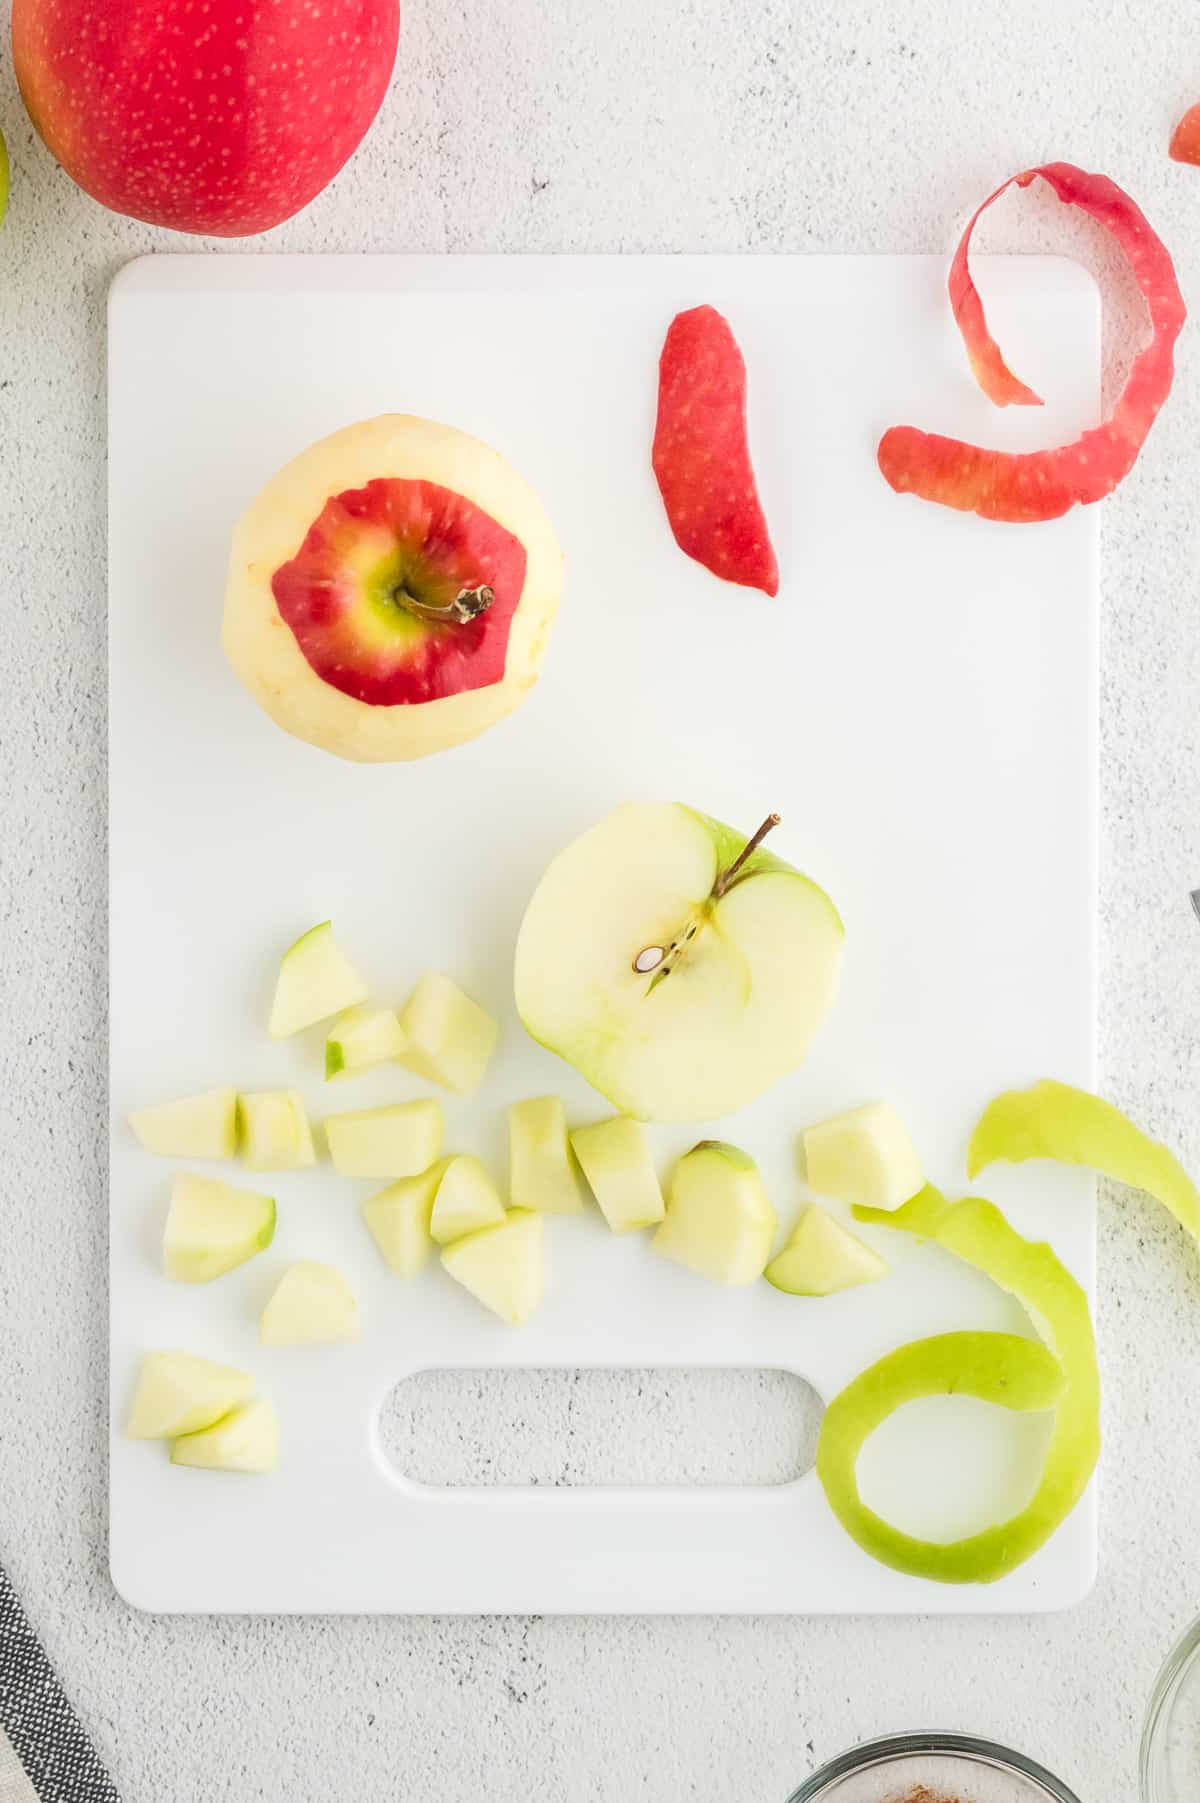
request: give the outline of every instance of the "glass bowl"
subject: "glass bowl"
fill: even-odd
[[[1170,1653],[1152,1694],[1142,1738],[1140,1760],[1140,1793],[1144,1803],[1192,1803],[1200,1789],[1200,1620],[1189,1628]]]
[[[827,1764],[797,1789],[788,1803],[925,1803],[1079,1803],[1073,1792],[1035,1762],[986,1740],[952,1733],[912,1733],[879,1739],[854,1748]]]

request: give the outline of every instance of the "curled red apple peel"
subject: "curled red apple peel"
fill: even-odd
[[[990,449],[908,426],[892,427],[881,439],[877,453],[880,470],[893,489],[997,521],[1030,522],[1058,518],[1076,504],[1089,504],[1108,496],[1132,467],[1172,383],[1174,347],[1187,315],[1169,252],[1131,198],[1110,179],[1061,162],[1027,169],[996,190],[970,220],[951,265],[950,298],[976,377],[985,393],[998,404],[1037,404],[1039,398],[1011,373],[992,337],[967,264],[971,234],[980,214],[1013,184],[1024,188],[1040,176],[1064,204],[1078,206],[1113,234],[1126,256],[1148,308],[1153,332],[1149,343],[1135,358],[1124,388],[1107,420],[1068,445],[1023,454]]]
[[[1200,166],[1200,102],[1186,112],[1176,127],[1171,140],[1170,155],[1172,159],[1182,163]]]
[[[682,551],[724,580],[760,589],[772,597],[779,591],[778,565],[758,493],[747,437],[745,362],[728,321],[713,306],[703,305],[678,314],[669,327],[660,357],[658,408],[652,463],[672,531]]]

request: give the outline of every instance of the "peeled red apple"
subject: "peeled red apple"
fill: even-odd
[[[267,484],[234,530],[223,630],[223,647],[237,675],[274,721],[291,734],[352,761],[395,761],[416,758],[454,746],[481,733],[519,705],[536,679],[559,598],[563,559],[537,496],[494,450],[452,427],[405,415],[388,415],[345,428],[302,452]]]
[[[29,114],[49,149],[76,183],[111,210],[175,230],[232,237],[263,232],[293,215],[323,190],[359,144],[380,106],[393,70],[399,27],[399,0],[206,0],[194,6],[135,0],[12,0],[12,33],[16,73]]]
[[[751,840],[683,804],[631,804],[620,807],[571,844],[552,861],[528,906],[516,945],[515,992],[519,1014],[532,1036],[572,1064],[623,1113],[645,1120],[686,1121],[722,1116],[751,1101],[800,1063],[835,998],[844,927],[823,889],[759,845],[773,818]]]

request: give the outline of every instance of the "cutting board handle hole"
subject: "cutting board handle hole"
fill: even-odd
[[[406,1480],[440,1488],[561,1487],[771,1486],[795,1481],[812,1468],[823,1409],[819,1394],[799,1375],[774,1368],[567,1368],[425,1369],[398,1382],[383,1403],[379,1419],[379,1446],[386,1460]]]

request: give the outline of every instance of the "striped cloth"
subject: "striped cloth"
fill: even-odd
[[[119,1795],[84,1734],[28,1622],[5,1571],[0,1566],[0,1803],[120,1803]]]

